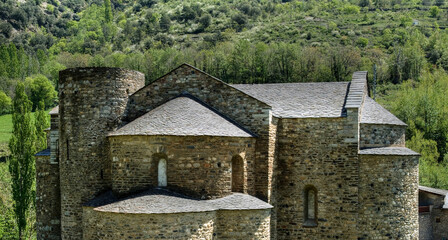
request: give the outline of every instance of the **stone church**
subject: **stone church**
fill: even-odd
[[[405,147],[405,124],[369,97],[367,72],[355,72],[350,82],[287,83],[271,84],[228,84],[188,64],[183,64],[145,87],[145,76],[139,72],[115,68],[84,68],[68,69],[59,73],[59,106],[51,111],[51,126],[48,132],[50,148],[36,155],[37,187],[37,239],[103,240],[108,239],[351,239],[418,239],[418,154]]]

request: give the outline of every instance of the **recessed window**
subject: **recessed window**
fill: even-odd
[[[307,186],[305,189],[304,194],[304,226],[307,227],[316,227],[317,225],[317,190],[315,187],[311,186]]]
[[[231,186],[232,192],[244,192],[244,162],[240,155],[237,155],[232,158],[231,166],[232,176],[232,188]]]
[[[158,163],[158,187],[167,187],[167,164],[166,159],[160,159]]]

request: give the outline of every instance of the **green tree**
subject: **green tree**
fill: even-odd
[[[38,105],[35,117],[36,138],[36,151],[40,151],[46,149],[47,147],[47,139],[45,129],[49,127],[49,122],[47,113],[45,112],[45,108],[44,101],[41,100]]]
[[[25,80],[25,84],[32,103],[33,111],[37,108],[40,101],[44,101],[45,106],[53,106],[55,101],[57,97],[57,93],[54,87],[47,77],[41,74],[31,77],[27,77]]]
[[[359,39],[358,37],[357,43],[359,46],[364,48],[368,45],[369,41],[367,38],[361,37]]]
[[[11,106],[11,98],[10,98],[2,91],[0,91],[0,115],[3,114],[9,113]]]
[[[9,142],[9,146],[11,153],[9,164],[9,170],[12,181],[12,195],[14,203],[13,206],[19,234],[18,239],[23,239],[25,238],[24,234],[27,228],[27,221],[30,208],[34,200],[35,193],[33,187],[35,176],[35,167],[34,154],[36,153],[35,148],[35,129],[31,120],[31,109],[32,105],[25,92],[24,84],[19,82],[16,87],[15,96],[13,102],[13,116],[12,114],[13,129],[12,136]]]
[[[433,6],[431,7],[429,13],[430,11],[430,16],[434,18],[438,17],[440,13],[440,11],[439,7],[435,6]]]
[[[19,63],[16,46],[12,43],[8,46],[9,62],[10,63],[7,69],[8,71],[10,79],[11,78],[15,78],[19,77]]]
[[[105,18],[106,23],[111,23],[113,18],[111,5],[111,1],[109,0],[104,0],[104,4]]]

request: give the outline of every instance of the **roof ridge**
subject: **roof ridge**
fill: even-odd
[[[367,79],[368,75],[367,71],[358,71],[353,73],[348,93],[346,96],[346,101],[344,107],[345,108],[357,108],[359,109],[362,105],[364,101],[364,98],[368,91],[367,86]]]

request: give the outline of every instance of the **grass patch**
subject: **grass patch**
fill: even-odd
[[[8,115],[4,115],[0,116],[0,149],[2,149],[2,145],[6,144],[8,143],[12,133],[12,127],[13,129],[12,120],[12,114],[6,114]]]
[[[11,138],[13,126],[12,121],[12,114],[7,114],[5,115],[1,115],[0,118],[0,157],[4,155],[9,155],[8,152],[8,147],[9,139]],[[34,113],[35,112],[31,113],[32,120],[34,121]],[[50,109],[46,112],[49,113]]]

